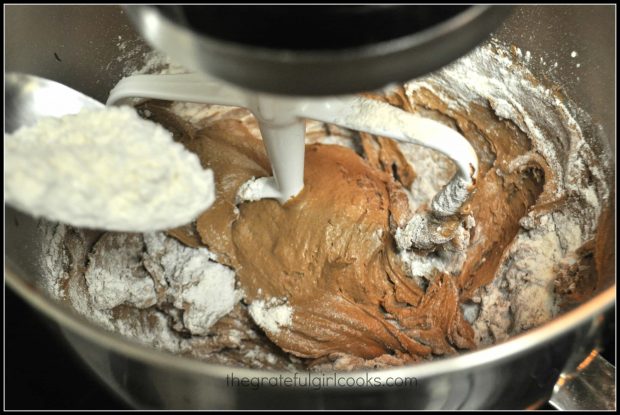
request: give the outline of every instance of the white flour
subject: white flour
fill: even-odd
[[[248,202],[261,200],[265,194],[262,190],[268,182],[270,178],[266,177],[259,178],[253,177],[247,181],[240,186],[237,192],[236,197],[235,204],[238,205],[244,202]]]
[[[609,169],[608,160],[595,143],[602,141],[599,131],[590,127],[585,131],[577,121],[578,117],[586,127],[591,125],[591,120],[543,85],[532,82],[529,71],[509,56],[506,49],[498,45],[492,44],[477,49],[452,65],[424,79],[410,82],[406,85],[409,94],[421,88],[427,88],[437,95],[453,109],[465,111],[471,103],[489,104],[498,117],[512,121],[532,140],[533,155],[517,157],[508,168],[512,170],[525,165],[530,157],[543,157],[556,175],[557,186],[546,185],[536,203],[550,202],[562,197],[567,198],[551,212],[532,213],[521,220],[523,228],[504,252],[501,264],[493,282],[480,290],[476,300],[479,309],[473,312],[472,303],[465,307],[469,320],[476,316],[474,327],[478,344],[489,344],[543,323],[554,317],[560,311],[552,288],[556,277],[553,266],[561,261],[567,261],[579,247],[594,236],[602,201],[609,197],[609,190],[604,171]],[[463,253],[446,243],[431,256],[405,250],[400,254],[410,274],[417,279],[426,278],[434,271],[448,272],[455,275],[460,272],[463,261]],[[431,174],[412,186],[413,196],[418,204],[427,203],[441,184],[435,168],[427,165]],[[415,168],[421,161],[417,151],[404,152]],[[420,223],[411,223],[409,228],[399,232],[414,231],[420,227]],[[529,51],[523,60],[528,61],[530,57]],[[417,171],[426,176],[425,171],[418,168]]]
[[[152,51],[143,54],[144,64],[138,69],[133,71],[130,75],[139,74],[178,74],[189,73],[190,71],[180,65],[173,63],[168,56],[162,54],[156,51]],[[118,46],[122,49],[122,44]]]
[[[165,229],[189,223],[213,203],[215,196],[212,170],[203,170],[197,157],[172,140],[171,133],[155,123],[141,119],[131,107],[117,107],[98,110],[91,110],[59,118],[44,118],[34,126],[21,128],[13,134],[5,135],[5,198],[8,203],[31,214],[82,227],[139,232]]]
[[[232,310],[241,297],[241,292],[235,290],[235,273],[230,269],[214,261],[215,255],[205,248],[189,248],[161,233],[144,234],[146,250],[145,266],[154,278],[161,283],[165,290],[166,297],[176,308],[184,310],[183,319],[184,326],[191,332],[198,335],[206,335],[213,324]]]
[[[293,310],[291,306],[275,298],[271,298],[269,301],[257,300],[251,303],[249,307],[250,314],[256,323],[262,328],[268,332],[276,334],[284,327],[291,326]]]
[[[181,351],[182,339],[169,327],[167,317],[162,313],[151,313],[148,324],[143,321],[145,316],[141,308],[134,308],[128,318],[117,318],[112,309],[106,307],[116,303],[115,296],[120,292],[113,287],[109,290],[105,289],[105,280],[112,280],[113,285],[122,281],[122,289],[129,291],[140,292],[139,287],[147,285],[139,278],[147,275],[124,275],[124,280],[116,279],[113,275],[115,271],[126,272],[131,269],[142,248],[139,236],[119,235],[117,242],[123,244],[112,251],[109,260],[102,256],[94,260],[97,265],[86,270],[93,278],[97,272],[105,273],[107,270],[99,268],[103,260],[113,264],[107,275],[103,275],[103,283],[90,288],[84,276],[85,272],[81,267],[87,260],[88,256],[86,239],[81,231],[75,231],[62,224],[55,225],[42,221],[40,228],[43,233],[42,272],[43,280],[53,298],[69,303],[79,314],[96,324],[146,345],[176,353]],[[132,305],[133,300],[144,307],[153,297],[153,291],[145,290],[141,296],[131,296],[123,295],[125,304]]]
[[[235,273],[230,269],[213,261],[216,256],[205,248],[189,248],[162,233],[133,234],[119,233],[105,233],[95,244],[90,254],[85,250],[86,238],[81,231],[72,231],[64,225],[52,226],[48,224],[42,227],[46,249],[42,257],[42,267],[48,290],[55,298],[67,301],[82,315],[106,328],[147,344],[177,353],[191,347],[191,341],[179,336],[178,331],[184,329],[197,336],[208,335],[211,327],[222,317],[230,312],[241,298],[242,292],[235,289]],[[118,306],[130,306],[124,318],[118,318]],[[169,316],[177,316],[180,321],[169,325]],[[168,316],[154,308],[171,308]],[[79,265],[87,262],[86,271],[79,271]]]
[[[131,247],[133,240],[138,241],[139,237],[112,236],[107,239],[112,239],[115,243],[112,249],[96,252],[89,256],[89,264],[85,274],[85,278],[89,293],[94,307],[100,310],[109,310],[121,304],[127,304],[139,308],[145,308],[155,305],[157,301],[154,280],[148,276],[146,271],[141,265],[142,259]]]

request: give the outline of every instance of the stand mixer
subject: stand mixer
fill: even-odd
[[[121,80],[109,94],[108,105],[119,104],[130,98],[149,98],[246,107],[256,116],[274,176],[247,182],[239,191],[241,201],[273,198],[284,203],[302,191],[303,180],[305,118],[432,148],[444,153],[454,161],[458,168],[457,175],[435,197],[432,205],[433,213],[440,217],[454,214],[467,197],[474,184],[477,171],[477,157],[471,145],[457,132],[439,123],[401,110],[387,104],[349,94],[361,91],[381,88],[391,82],[405,81],[445,65],[477,45],[501,20],[510,8],[482,6],[349,6],[327,7],[315,6],[259,7],[211,6],[128,6],[127,11],[146,40],[195,73],[176,75],[134,75]],[[352,24],[361,24],[363,29],[353,32],[345,31]]]
[[[42,244],[36,221],[8,207],[7,222],[6,284],[61,328],[73,351],[110,386],[134,406],[178,408],[306,407],[327,408],[375,407],[392,408],[533,408],[548,400],[558,372],[564,371],[553,395],[557,404],[557,393],[580,381],[584,376],[572,377],[572,370],[592,349],[593,334],[602,321],[600,313],[614,305],[615,286],[548,324],[502,344],[467,355],[386,372],[377,372],[381,376],[414,376],[420,381],[417,389],[369,391],[363,388],[347,391],[333,389],[309,393],[288,388],[238,391],[225,386],[223,381],[229,369],[170,355],[136,345],[79,318],[33,287],[39,286],[42,270],[32,249]],[[31,73],[60,81],[103,102],[121,75],[125,61],[117,60],[116,38],[133,41],[135,35],[127,19],[129,8],[95,6],[85,7],[7,6],[7,70]],[[613,143],[613,90],[607,87],[613,80],[612,48],[613,16],[612,8],[520,6],[495,35],[502,43],[515,44],[537,56],[546,56],[559,61],[558,76],[581,107],[600,118]],[[339,93],[334,89],[337,84],[343,86],[370,70],[370,66],[348,65],[344,53],[333,53],[326,61],[334,74],[342,67],[349,67],[348,77],[307,81],[305,94],[339,94],[380,87],[390,80],[367,87],[351,87]],[[13,355],[14,372],[38,374],[42,368],[35,366],[29,373],[26,364],[33,361],[26,352],[23,359]],[[273,81],[270,88],[291,89],[288,74],[281,70],[278,77],[266,75]],[[594,391],[600,396],[613,400],[615,390],[588,385],[586,380],[586,386],[572,391]],[[581,82],[573,83],[575,62],[569,55],[577,49],[581,62]],[[271,372],[239,369],[244,376],[269,376]],[[237,74],[234,67],[227,67],[216,74],[220,79]],[[588,381],[608,379],[591,372],[592,363],[584,373]],[[409,65],[403,79],[413,77],[421,62]],[[6,327],[18,327],[25,316],[13,313],[14,321]],[[402,65],[386,64],[380,74],[401,69]],[[300,67],[313,65],[307,61],[297,62],[295,73],[301,74]],[[441,55],[441,42],[431,49],[431,56]],[[239,64],[236,71],[256,69],[260,67]],[[586,70],[583,62],[596,63],[596,71]],[[222,65],[226,59],[212,61],[212,65]],[[58,384],[55,373],[50,379],[50,384]],[[253,55],[240,53],[238,57],[249,59]],[[26,405],[31,404],[32,396],[27,392]],[[67,399],[75,401],[75,395],[67,394]],[[578,400],[565,400],[575,406]],[[593,23],[589,25],[575,24],[584,21]],[[539,74],[544,72],[541,59]],[[70,384],[61,391],[64,396]],[[21,338],[20,349],[26,340]]]

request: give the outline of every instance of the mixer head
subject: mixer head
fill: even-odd
[[[403,82],[436,70],[468,52],[488,36],[511,10],[508,6],[418,5],[328,6],[145,6],[127,6],[127,11],[141,33],[153,46],[165,52],[175,61],[193,70],[205,72],[218,78],[246,89],[274,94],[303,96],[347,94],[378,89],[394,82]]]

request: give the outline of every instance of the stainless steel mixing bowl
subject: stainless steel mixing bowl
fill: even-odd
[[[101,379],[133,406],[144,408],[458,408],[534,408],[547,401],[555,388],[554,401],[558,407],[574,405],[603,406],[615,397],[612,368],[601,362],[594,351],[604,312],[615,305],[615,268],[607,275],[613,283],[587,302],[546,324],[498,345],[459,356],[412,366],[370,372],[383,380],[393,377],[416,378],[408,387],[337,387],[315,388],[229,386],[227,374],[238,378],[277,377],[287,374],[245,369],[234,369],[188,359],[147,348],[93,325],[66,307],[50,299],[38,284],[41,274],[40,253],[43,248],[37,220],[6,207],[6,284],[57,324],[73,349]],[[122,9],[116,6],[15,6],[5,6],[6,39],[5,58],[6,70],[33,74],[59,81],[104,102],[111,87],[123,76],[128,63],[119,58],[122,49],[135,51],[129,58],[137,68],[142,57],[140,52],[148,50],[132,28]],[[517,9],[498,31],[496,37],[530,51],[533,57],[545,56],[545,61],[535,61],[531,67],[536,74],[548,76],[565,87],[566,92],[605,129],[613,150],[615,139],[614,80],[615,26],[613,6],[524,6]],[[576,390],[595,392],[590,401],[571,401]],[[600,381],[594,389],[583,388],[584,373],[597,372],[585,381]],[[560,64],[552,71],[545,62],[556,62]],[[578,59],[571,58],[571,51],[578,52]],[[346,376],[367,376],[356,372]]]

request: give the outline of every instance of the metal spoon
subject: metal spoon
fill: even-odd
[[[103,104],[79,92],[59,83],[35,76],[17,73],[8,73],[5,77],[5,133],[12,133],[21,127],[34,125],[39,119],[47,117],[59,117],[71,114],[76,114],[85,109],[105,108]]]
[[[103,104],[68,87],[53,81],[26,74],[8,73],[5,77],[5,160],[13,170],[5,170],[5,202],[29,214],[77,226],[117,231],[142,232],[168,229],[189,223],[212,204],[215,198],[212,172],[203,170],[197,157],[170,141],[170,147],[165,139],[154,141],[164,151],[176,150],[170,155],[153,162],[147,154],[145,160],[134,157],[126,146],[98,147],[103,163],[119,156],[130,161],[116,167],[109,177],[96,173],[94,168],[86,172],[79,169],[62,168],[67,163],[58,162],[51,157],[67,154],[62,143],[36,143],[36,161],[44,163],[52,172],[43,174],[30,165],[30,156],[35,162],[31,143],[21,143],[17,138],[6,136],[23,127],[31,127],[44,118],[73,115],[85,110],[104,110]],[[80,193],[59,195],[55,183],[72,184]],[[153,175],[140,174],[144,165],[157,162],[157,182],[153,182]],[[76,160],[88,170],[89,164],[80,158],[82,153],[72,148],[71,160]],[[145,189],[161,186],[162,192],[138,192],[131,189]],[[99,196],[102,189],[116,189],[120,191],[111,190],[109,199]],[[22,191],[25,182],[36,188],[36,192]],[[123,202],[122,209],[115,204],[117,200]],[[48,159],[56,162],[48,166]],[[147,127],[150,121],[143,120]]]

